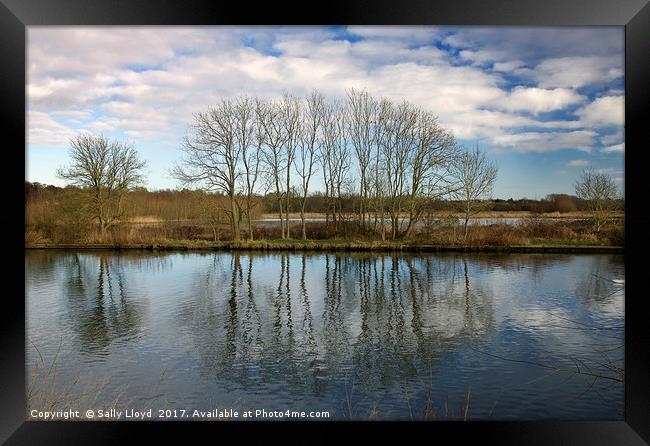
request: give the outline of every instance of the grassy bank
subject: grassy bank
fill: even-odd
[[[363,251],[386,252],[496,252],[559,253],[623,253],[625,248],[617,246],[577,245],[529,245],[507,246],[451,246],[393,243],[363,242],[359,241],[343,242],[256,241],[250,242],[222,242],[218,243],[189,241],[180,240],[161,245],[133,244],[27,244],[26,249],[53,249],[76,250],[84,249],[91,250],[105,249],[114,250],[139,249],[157,251],[219,251],[242,250],[277,251],[340,251],[344,252]]]
[[[177,223],[167,222],[154,225],[124,224],[116,226],[102,234],[94,227],[88,227],[72,232],[69,227],[53,227],[46,231],[30,227],[26,232],[26,246],[38,248],[58,247],[80,249],[87,247],[93,248],[188,249],[320,250],[422,251],[511,251],[515,250],[562,251],[567,252],[604,250],[625,245],[623,220],[613,220],[596,232],[589,220],[556,220],[550,221],[531,217],[515,225],[499,223],[488,225],[470,225],[466,238],[463,226],[457,222],[439,223],[424,225],[407,237],[382,241],[379,228],[363,228],[354,222],[341,222],[337,224],[321,222],[312,222],[307,225],[308,240],[300,240],[300,223],[291,225],[292,239],[281,239],[280,226],[258,226],[254,228],[254,241],[243,240],[238,242],[231,241],[232,235],[226,226],[215,228],[195,223]]]

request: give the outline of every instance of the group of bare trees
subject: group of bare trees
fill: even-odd
[[[304,98],[286,94],[278,99],[241,97],[223,100],[206,111],[196,114],[190,134],[185,138],[183,149],[185,156],[173,170],[173,175],[183,183],[222,193],[229,198],[230,206],[226,211],[236,241],[240,239],[240,221],[246,220],[249,240],[253,237],[251,217],[255,193],[272,193],[277,201],[282,238],[291,238],[289,218],[290,211],[301,211],[302,239],[306,238],[305,205],[314,177],[320,173],[329,210],[325,218],[336,225],[352,216],[364,228],[372,227],[386,237],[396,238],[410,235],[431,202],[463,189],[468,191],[468,199],[474,202],[488,194],[496,176],[496,168],[482,157],[472,165],[456,161],[475,159],[465,155],[450,132],[443,128],[434,114],[405,101],[399,103],[371,96],[368,92],[350,89],[344,98],[327,98],[316,90]],[[341,204],[345,196],[356,195],[355,216],[344,215]],[[292,197],[300,197],[301,209],[291,209]],[[464,169],[482,170],[468,175]]]
[[[405,101],[397,102],[384,98],[375,98],[366,91],[351,89],[342,98],[327,98],[316,90],[304,98],[289,94],[275,99],[242,96],[223,100],[205,111],[197,113],[182,146],[184,155],[172,170],[172,175],[185,185],[217,193],[227,198],[228,206],[220,210],[228,217],[234,240],[240,240],[244,224],[249,239],[253,240],[253,217],[260,195],[271,194],[277,202],[282,238],[291,238],[289,219],[290,212],[300,211],[303,239],[307,239],[305,207],[309,193],[313,192],[316,175],[323,179],[316,187],[323,188],[327,206],[326,220],[337,226],[346,220],[353,220],[363,229],[374,229],[383,239],[409,236],[435,200],[450,196],[465,202],[466,223],[479,201],[489,195],[496,176],[496,168],[478,151],[466,152],[440,123],[433,113]],[[103,137],[84,134],[72,140],[73,165],[59,172],[60,176],[93,192],[92,208],[103,230],[122,215],[119,209],[124,191],[140,183],[143,164],[132,146],[112,142]],[[354,214],[344,213],[342,203],[348,197],[354,197]],[[292,209],[296,202],[299,197],[300,209]]]

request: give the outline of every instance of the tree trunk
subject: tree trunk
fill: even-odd
[[[286,226],[286,238],[289,239],[291,238],[290,233],[289,212],[289,194],[287,191],[287,197],[285,201],[285,206]]]
[[[281,238],[285,240],[285,227],[283,213],[282,199],[281,196],[278,200],[279,212],[280,221],[281,229]]]
[[[249,241],[253,241],[254,239],[253,231],[251,213],[249,208],[247,211],[248,233],[249,231],[249,233],[248,237]]]
[[[409,221],[407,227],[404,232],[404,236],[407,238],[411,236],[416,220],[415,222],[415,218],[412,214],[409,218]]]
[[[291,163],[288,163],[287,168],[287,174],[285,204],[285,211],[287,227],[286,229],[287,239],[291,239],[290,230],[289,218],[290,198],[290,177],[289,175]]]
[[[467,238],[468,232],[468,227],[469,215],[466,214],[464,222],[464,239],[466,242]]]
[[[237,208],[234,197],[231,197],[231,208],[232,216],[231,225],[233,233],[233,241],[240,241],[240,235],[239,220],[238,215]]]
[[[306,231],[305,214],[306,196],[306,195],[303,198],[301,210],[301,214],[302,232],[302,238],[303,240],[307,240]]]

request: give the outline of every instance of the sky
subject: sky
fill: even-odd
[[[146,163],[146,187],[151,190],[180,187],[168,171],[182,156],[180,147],[195,114],[222,100],[244,94],[271,98],[286,93],[305,95],[316,89],[331,97],[343,97],[348,88],[364,89],[373,95],[411,102],[438,115],[440,123],[468,148],[478,146],[499,167],[493,198],[542,198],[551,193],[574,193],[574,183],[586,166],[611,175],[623,193],[624,173],[624,27],[414,27],[410,26],[342,27],[224,27],[29,27],[27,31],[27,121],[26,180],[62,186],[66,183],[56,177],[56,169],[69,163],[69,139],[81,132],[91,132],[134,144]],[[323,182],[316,177],[314,185],[319,189]]]

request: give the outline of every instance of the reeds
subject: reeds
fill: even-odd
[[[60,376],[59,369],[63,366],[60,362],[61,341],[55,354],[51,360],[45,360],[36,345],[31,344],[37,354],[37,360],[33,363],[26,391],[27,411],[28,415],[33,409],[39,412],[80,411],[80,420],[91,420],[85,417],[85,409],[95,409],[99,407],[106,411],[121,411],[133,407],[133,402],[126,397],[128,390],[126,386],[119,386],[108,395],[107,385],[109,381],[108,376],[100,377],[91,381],[87,377],[83,378],[78,371],[72,379],[63,384],[64,378]],[[141,399],[149,403],[138,403],[137,411],[145,411],[169,406],[166,402],[162,402],[155,396],[147,398],[146,393],[153,395],[159,394],[160,386],[164,379],[165,371],[163,371],[158,381],[153,384],[145,393]],[[92,420],[109,421],[112,418],[93,418]]]
[[[248,244],[251,249],[277,249],[282,246],[286,249],[316,247],[321,242],[340,245],[347,244],[350,249],[366,247],[370,245],[382,246],[390,250],[397,245],[414,246],[470,247],[474,248],[548,244],[622,246],[626,243],[623,221],[613,221],[596,232],[588,221],[580,220],[573,221],[561,220],[551,221],[534,218],[529,218],[516,225],[498,223],[487,225],[470,224],[466,237],[462,225],[452,220],[425,225],[415,230],[410,237],[391,240],[381,241],[381,235],[371,227],[364,228],[356,222],[307,222],[307,241],[301,241],[301,227],[299,222],[291,224],[291,239],[281,239],[280,225],[258,225],[254,227],[254,242],[248,241],[247,231],[242,231],[240,244]],[[196,222],[175,222],[167,221],[147,224],[124,223],[116,225],[102,233],[96,226],[75,229],[62,224],[26,226],[25,240],[28,245],[86,244],[135,245],[141,244],[154,245],[201,245],[209,243],[220,244],[233,239],[229,226],[221,225],[213,227]]]
[[[38,359],[33,365],[26,392],[27,407],[28,412],[32,410],[53,412],[57,411],[76,410],[87,407],[94,407],[100,395],[108,382],[107,378],[102,378],[96,382],[92,383],[85,382],[78,373],[67,384],[61,384],[59,374],[59,356],[61,347],[60,343],[54,358],[46,363],[38,348],[32,344],[38,355]],[[119,405],[124,405],[128,403],[124,398],[124,388],[114,394],[112,400],[101,402],[103,408],[115,408]]]

